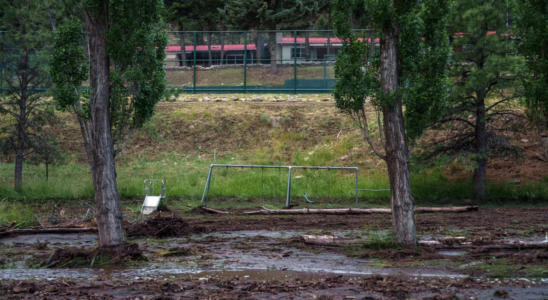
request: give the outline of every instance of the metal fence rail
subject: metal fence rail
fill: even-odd
[[[168,46],[164,49],[166,56],[164,63],[169,91],[175,93],[190,93],[194,94],[205,93],[236,93],[247,94],[270,93],[292,94],[311,93],[330,93],[336,82],[334,67],[336,56],[345,42],[334,36],[333,31],[321,30],[292,30],[288,31],[218,31],[168,32],[169,39]],[[5,80],[7,62],[2,58],[8,43],[5,32],[0,32],[0,89]],[[368,30],[355,30],[356,36],[376,46],[378,42]],[[32,87],[45,92],[50,86]],[[270,70],[275,66],[276,70]]]
[[[177,88],[186,93],[281,93],[288,94],[311,93],[330,93],[336,82],[334,66],[336,56],[343,45],[343,41],[335,37],[333,31],[321,30],[293,30],[289,31],[248,31],[170,32],[169,45],[166,49],[166,65],[168,85],[173,89]],[[364,40],[375,44],[376,40],[371,38],[369,30],[355,30],[356,34]],[[270,69],[275,64],[276,71]]]

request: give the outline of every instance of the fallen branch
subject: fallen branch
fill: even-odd
[[[306,208],[300,209],[289,209],[271,210],[264,208],[257,211],[251,211],[243,212],[244,215],[282,215],[305,214],[317,214],[336,215],[359,214],[391,214],[391,209],[387,208],[365,209],[355,208],[323,209],[310,209]],[[478,206],[468,206],[466,207],[419,207],[415,208],[415,213],[433,213],[437,212],[448,213],[461,213],[479,210]]]
[[[336,247],[350,245],[362,244],[369,240],[365,239],[348,239],[332,235],[323,235],[319,236],[307,235],[301,235],[300,237],[302,241],[306,244],[310,245],[329,246]]]
[[[215,209],[210,208],[203,206],[202,205],[201,209],[206,212],[218,214],[229,214],[228,212]]]
[[[55,233],[59,234],[70,233],[97,232],[97,228],[47,228],[43,229],[15,229],[9,230],[2,232],[0,232],[0,236],[16,235],[31,234],[40,234]]]
[[[478,245],[471,242],[461,242],[464,238],[447,238],[439,241],[419,241],[419,246],[430,247],[437,249],[474,249],[497,250],[505,249],[509,250],[513,249],[517,250],[526,249],[548,249],[548,242],[544,241],[544,242],[502,241],[498,242],[498,244],[484,245]],[[337,236],[329,235],[313,236],[315,235],[301,235],[300,238],[305,244],[312,245],[337,247],[362,244],[368,241],[368,239],[350,239],[342,238]]]

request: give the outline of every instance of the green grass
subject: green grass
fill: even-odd
[[[398,245],[393,242],[393,236],[391,231],[387,232],[381,232],[375,231],[377,232],[369,232],[368,237],[368,241],[363,244],[363,248],[365,248],[379,251],[381,250],[398,248]]]
[[[117,169],[119,190],[123,198],[138,199],[143,198],[143,180],[149,178],[166,180],[168,201],[177,199],[183,203],[181,207],[196,207],[201,200],[210,164],[279,164],[268,159],[268,153],[259,152],[255,155],[246,158],[228,153],[214,161],[209,157],[201,159],[193,158],[184,158],[175,153],[163,154],[158,160],[150,161],[143,159],[119,163]],[[267,169],[255,169],[215,168],[213,174],[209,194],[211,207],[254,207],[265,202],[276,202],[273,207],[281,207],[285,204],[288,176],[287,170]],[[11,178],[14,164],[1,164],[0,174],[5,180],[0,183],[0,193],[3,199],[0,203],[0,208],[13,200],[70,199],[93,198],[94,191],[87,165],[73,164],[51,167],[49,181],[45,180],[44,166],[24,165],[24,192],[21,196],[13,190]],[[355,175],[354,171],[324,170],[306,170],[294,169],[292,173],[291,201],[303,207],[327,208],[332,207],[355,207]],[[440,171],[432,170],[428,172],[413,173],[411,177],[413,192],[417,205],[458,205],[472,197],[471,182],[467,180],[455,182],[448,180]],[[492,200],[486,204],[502,204],[523,205],[543,203],[548,199],[548,185],[542,182],[517,186],[506,184],[488,184],[487,190]],[[320,148],[313,151],[296,152],[293,157],[293,165],[325,165],[336,164],[332,161],[354,144],[343,141],[340,145],[334,146],[327,150]],[[361,169],[359,176],[359,189],[389,189],[388,177],[384,173]],[[376,207],[389,205],[390,192],[359,192],[359,207]],[[5,223],[14,219],[32,222],[33,216],[23,211],[7,213],[5,209],[0,209],[0,221]],[[309,199],[317,202],[307,203],[304,199],[305,192]],[[20,214],[12,217],[12,213]]]
[[[548,275],[548,269],[546,264],[540,263],[537,265],[522,265],[506,258],[494,258],[477,265],[469,267],[469,269],[478,270],[485,273],[486,276],[493,278],[506,278],[520,276],[531,278],[546,278]]]
[[[196,74],[196,86],[243,86],[244,80],[244,71],[243,67],[238,68],[234,68],[207,70],[197,69]],[[258,85],[268,86],[275,85],[283,85],[286,79],[294,79],[294,71],[293,67],[284,66],[280,65],[277,74],[271,74],[269,68],[248,68],[247,73],[247,86]],[[169,86],[193,86],[193,70],[183,70],[171,71],[166,71],[166,76]],[[297,66],[297,77],[300,79],[324,79],[324,70],[323,66]],[[326,66],[326,78],[334,78],[334,66]]]
[[[15,220],[17,223],[16,227],[27,227],[36,225],[37,222],[31,210],[22,203],[14,201],[9,201],[6,199],[0,201],[0,226],[8,225]]]

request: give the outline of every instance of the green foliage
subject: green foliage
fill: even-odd
[[[54,50],[52,56],[50,67],[50,72],[53,84],[52,91],[55,98],[58,109],[65,111],[81,101],[82,97],[86,92],[82,87],[82,82],[88,78],[89,73],[89,69],[83,47],[81,46],[82,38],[82,27],[78,18],[73,18],[60,26],[54,38]],[[89,118],[89,114],[85,115]]]
[[[548,6],[546,1],[536,0],[523,0],[518,2],[516,10],[516,25],[520,40],[519,49],[525,58],[527,67],[526,74],[522,79],[522,84],[524,88],[524,96],[528,111],[528,115],[529,119],[537,123],[543,124],[548,128],[548,34],[547,30],[548,26]]]
[[[111,63],[110,74],[110,111],[114,142],[122,144],[130,131],[142,127],[145,122],[151,119],[154,113],[154,106],[163,98],[166,84],[164,65],[165,54],[164,50],[167,44],[167,33],[161,29],[162,24],[161,13],[164,7],[161,0],[142,0],[129,2],[120,0],[109,0],[108,4],[111,23],[107,34],[106,51]],[[52,89],[59,108],[64,109],[74,109],[81,118],[89,119],[89,107],[88,94],[82,90],[82,82],[88,78],[89,69],[85,60],[85,52],[80,44],[82,39],[80,22],[75,18],[60,27],[56,35],[51,70],[54,85]],[[92,12],[98,7],[96,1],[85,1],[85,7]]]
[[[44,92],[45,88],[49,83],[49,76],[47,68],[50,58],[48,54],[52,47],[51,41],[54,24],[60,19],[59,14],[60,10],[55,3],[51,5],[43,1],[14,1],[0,0],[0,31],[6,31],[0,33],[0,121],[0,151],[5,154],[14,155],[17,161],[21,163],[16,168],[15,188],[21,190],[22,178],[16,175],[22,173],[21,165],[31,153],[44,150],[48,145],[43,137],[44,133],[44,127],[55,122],[56,118]]]
[[[242,30],[254,28],[261,29],[272,30],[290,28],[294,23],[298,23],[316,16],[319,9],[319,5],[317,0],[285,0],[266,2],[262,0],[229,0],[224,2],[226,3],[222,12],[227,24],[232,28]]]
[[[346,1],[335,1],[335,27],[337,36],[347,41],[338,55],[335,70],[336,77],[339,79],[333,91],[337,107],[343,111],[352,114],[359,113],[363,108],[366,98],[370,98],[373,105],[378,109],[392,106],[395,97],[402,96],[405,109],[404,117],[407,137],[412,140],[420,136],[428,124],[439,119],[440,114],[446,104],[446,98],[449,82],[446,65],[450,54],[449,41],[445,31],[446,20],[449,4],[448,0],[410,1],[396,1],[395,7],[392,1],[367,1],[357,0],[350,4]],[[383,30],[393,27],[397,28],[399,36],[398,59],[400,87],[388,95],[380,89],[380,52],[370,53],[368,37],[363,35],[359,36],[353,32],[347,19],[351,6],[364,2],[364,13],[370,21],[372,26],[379,31],[371,36],[383,36]]]
[[[449,92],[449,101],[443,113],[441,124],[448,134],[444,141],[435,145],[434,150],[429,154],[430,158],[441,155],[462,156],[471,163],[485,162],[489,156],[515,154],[515,150],[503,134],[507,132],[515,131],[520,122],[516,117],[517,113],[510,111],[518,96],[518,77],[523,65],[523,59],[517,55],[516,41],[510,38],[514,29],[511,24],[512,12],[515,1],[495,2],[494,4],[469,0],[455,2],[451,10],[448,29],[453,38],[454,53],[452,59],[450,75],[455,81]],[[484,136],[478,140],[478,134]]]

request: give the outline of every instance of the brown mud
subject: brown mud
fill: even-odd
[[[206,233],[210,231],[206,228],[192,226],[182,219],[178,217],[165,217],[159,214],[151,218],[140,223],[128,225],[124,228],[127,237],[130,238],[144,238],[142,237],[158,238],[181,237],[196,233]]]
[[[183,278],[164,281],[154,280],[133,280],[125,282],[107,279],[92,282],[86,281],[75,282],[70,280],[49,282],[39,281],[17,281],[0,283],[0,298],[13,299],[156,299],[301,299],[450,299],[490,299],[502,295],[509,298],[520,299],[542,299],[546,294],[546,285],[532,285],[526,282],[518,282],[510,284],[488,283],[467,278],[461,280],[447,279],[424,280],[420,278],[400,278],[379,276],[351,277],[341,275],[319,279],[259,280],[249,280],[238,276],[226,279],[203,278],[199,279]]]
[[[145,232],[133,238],[146,260],[128,260],[115,267],[97,263],[92,266],[89,256],[79,257],[77,252],[92,253],[97,246],[95,234],[58,234],[15,236],[0,239],[0,298],[13,299],[168,299],[468,299],[497,299],[494,295],[507,295],[511,299],[545,299],[548,294],[548,274],[548,254],[547,250],[511,251],[485,251],[480,248],[466,251],[438,251],[428,248],[408,250],[370,246],[324,247],[305,245],[298,237],[302,234],[331,234],[351,238],[364,238],[376,234],[386,234],[391,227],[390,217],[385,215],[347,216],[304,215],[300,216],[244,216],[203,214],[197,211],[187,213],[173,209],[168,217],[156,215],[142,223],[126,225],[126,230]],[[514,240],[543,241],[547,231],[546,209],[481,209],[477,212],[454,214],[420,214],[415,217],[420,238],[425,240],[461,236],[477,241]],[[39,269],[29,269],[29,262],[57,261],[56,257],[69,258],[53,265],[42,264]]]
[[[416,228],[419,234],[438,235],[464,235],[474,239],[490,240],[511,237],[530,237],[537,236],[543,239],[548,231],[548,208],[480,208],[478,212],[462,213],[442,213],[420,214],[415,215]],[[206,227],[213,232],[220,231],[265,230],[305,230],[329,232],[335,230],[389,230],[392,226],[391,216],[374,214],[368,215],[345,215],[341,216],[333,215],[259,216],[239,216],[202,214],[196,211],[192,213],[179,214],[192,226],[199,226]]]

